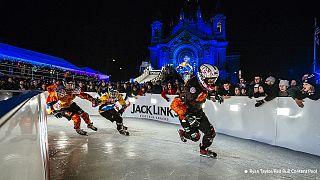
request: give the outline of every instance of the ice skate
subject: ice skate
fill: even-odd
[[[215,152],[208,149],[209,148],[203,149],[200,148],[200,156],[211,158],[216,158],[217,157],[217,153],[215,153]]]
[[[180,129],[178,129],[178,131],[181,141],[186,142],[187,142],[187,140],[184,136],[183,133],[184,135],[184,130]]]
[[[124,126],[123,123],[117,123],[117,130],[118,130],[120,134],[122,134],[126,136],[129,136],[129,132],[127,131],[127,127]]]
[[[129,132],[124,129],[119,129],[121,130],[118,130],[120,134],[127,136],[129,136]]]
[[[88,128],[94,130],[92,131],[97,131],[98,130],[94,125],[93,127],[93,123],[89,123],[87,126]]]
[[[76,129],[76,131],[78,134],[86,136],[87,134],[87,132],[81,129]]]

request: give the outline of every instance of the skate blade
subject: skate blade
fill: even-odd
[[[217,155],[206,155],[200,154],[200,156],[204,157],[217,159]]]

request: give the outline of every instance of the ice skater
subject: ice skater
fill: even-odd
[[[99,114],[112,122],[116,121],[117,129],[121,135],[129,136],[129,132],[127,131],[127,127],[123,125],[123,118],[121,117],[127,106],[127,105],[122,96],[117,90],[112,90],[108,93],[106,93],[101,96],[99,100],[100,107],[99,108]]]
[[[219,76],[219,72],[217,68],[212,66],[208,64],[202,64],[199,68],[196,76],[192,76],[193,70],[191,66],[187,64],[183,64],[178,66],[177,71],[182,77],[185,82],[184,86],[182,87],[182,91],[179,95],[179,97],[174,98],[174,99],[170,106],[179,116],[180,123],[183,128],[178,130],[179,135],[182,141],[185,142],[189,139],[193,141],[198,141],[200,138],[200,134],[199,130],[204,133],[204,135],[200,144],[200,155],[207,157],[216,157],[217,155],[214,151],[207,149],[211,145],[216,134],[215,130],[213,126],[209,121],[202,108],[202,104],[205,103],[209,91],[213,91],[215,82]],[[220,96],[216,96],[216,98],[220,103],[224,100]]]
[[[73,101],[76,96],[80,97],[81,99],[85,99],[91,102],[93,107],[98,106],[98,99],[94,98],[88,94],[81,91],[80,87],[75,87],[75,84],[72,78],[68,77],[64,79],[64,86],[57,87],[56,85],[52,85],[47,88],[49,95],[46,102],[48,114],[52,113],[55,117],[60,118],[64,117],[69,120],[73,120],[74,124],[74,128],[77,133],[81,135],[87,135],[87,132],[80,128],[81,122],[81,118],[84,120],[88,128],[94,131],[98,130],[93,124],[90,119],[88,114],[84,111]],[[55,109],[54,106],[58,104],[59,109]]]

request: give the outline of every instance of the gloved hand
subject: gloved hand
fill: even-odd
[[[257,102],[255,105],[255,107],[258,107],[262,105],[265,101],[263,100],[259,100],[255,101]]]
[[[120,109],[118,112],[122,117],[122,115],[124,112],[124,108]]]
[[[215,98],[221,105],[223,101],[224,103],[224,101],[223,97],[219,95],[215,95]]]
[[[56,118],[62,118],[63,115],[61,111],[59,110],[55,110],[54,109],[53,114]]]
[[[95,107],[99,105],[101,101],[99,101],[101,100],[97,98],[93,98],[92,103],[92,107]]]
[[[190,115],[186,115],[185,119],[186,119],[188,123],[189,121],[190,126],[193,127],[199,127],[200,123],[197,119],[200,119],[198,117]]]
[[[166,101],[169,102],[170,100],[170,98],[166,97]]]

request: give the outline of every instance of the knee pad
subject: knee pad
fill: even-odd
[[[197,141],[200,139],[200,133],[199,132],[195,132],[191,134],[190,133],[190,138],[191,140],[196,142]]]
[[[81,120],[79,115],[77,114],[75,114],[71,117],[74,122],[80,122]]]
[[[82,110],[82,114],[80,114],[82,118],[86,120],[87,119],[89,119],[89,117],[88,113],[87,113],[83,111]]]
[[[210,128],[210,131],[205,134],[204,137],[205,138],[209,140],[211,143],[216,135],[216,133],[213,127],[211,130]]]

